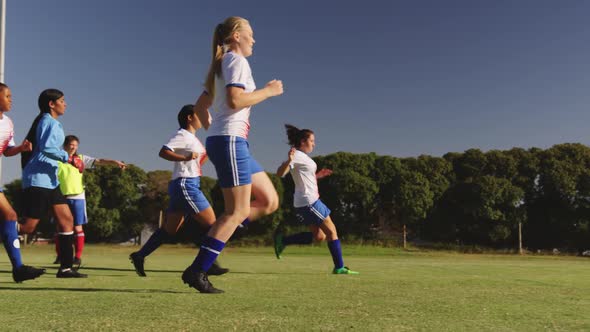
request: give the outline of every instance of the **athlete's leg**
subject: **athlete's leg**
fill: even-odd
[[[322,240],[325,239],[328,241],[333,241],[338,240],[338,237],[336,228],[330,216],[327,216],[324,220],[319,226],[314,227],[318,227],[318,231],[317,235],[313,234],[319,237],[323,235],[319,233],[320,232],[322,232],[324,237]]]
[[[2,192],[0,192],[0,236],[8,256],[12,265],[13,270],[18,268],[23,265],[20,249],[20,242],[18,238],[17,227],[17,215],[16,213]]]
[[[12,272],[13,280],[18,283],[27,280],[34,279],[45,273],[45,269],[40,269],[29,266],[23,264],[20,249],[20,241],[18,237],[17,226],[17,215],[3,193],[0,192],[0,237],[12,265]]]
[[[76,271],[72,270],[73,258],[73,248],[74,232],[73,217],[70,208],[67,203],[58,203],[51,206],[51,211],[57,223],[59,232],[60,254],[60,268],[57,274],[57,277],[62,278],[80,278],[87,277],[87,275],[79,273]]]
[[[319,226],[315,225],[309,225],[309,227],[313,235],[313,239],[318,242],[320,242],[326,240],[326,235]]]
[[[81,260],[81,256],[84,249],[85,241],[85,235],[84,230],[82,225],[75,225],[74,228],[75,239],[74,244],[75,253],[74,255],[75,257],[75,261],[79,261]]]
[[[254,221],[262,217],[270,214],[276,211],[279,205],[279,200],[277,192],[268,175],[263,171],[252,174],[252,195],[254,199],[250,203],[250,212],[248,218],[250,221]]]
[[[336,228],[330,216],[327,216],[319,227],[325,233],[328,245],[333,261],[334,265],[333,274],[358,274],[358,272],[352,271],[345,267],[343,262],[341,246],[337,233]]]
[[[202,229],[208,231],[215,222],[216,218],[215,214],[212,208],[210,206],[205,209],[201,210],[198,214],[193,214],[192,217],[199,225]],[[216,259],[207,272],[208,275],[222,275],[229,272],[229,269],[222,267]],[[203,235],[197,235],[201,238],[194,240],[199,243],[199,247],[202,244],[205,238]]]
[[[225,203],[225,211],[213,225],[207,234],[207,237],[204,239],[196,259],[190,267],[193,272],[207,272],[221,251],[240,223],[247,217],[250,210],[250,195],[251,185],[247,184],[239,187],[223,188],[222,190]]]
[[[215,223],[216,219],[215,213],[211,207],[209,207],[205,209],[196,214],[193,214],[192,216],[202,228],[209,228]]]
[[[36,227],[40,221],[40,219],[27,217],[21,224],[20,226],[20,230],[19,230],[21,234],[32,234],[36,228]]]
[[[84,248],[85,242],[85,235],[83,227],[87,222],[86,199],[68,199],[67,201],[71,211],[73,218],[75,239],[74,240],[75,256],[74,263],[78,268],[81,264],[81,256]]]

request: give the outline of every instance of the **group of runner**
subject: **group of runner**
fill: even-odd
[[[283,94],[283,82],[274,79],[260,89],[256,87],[247,58],[251,55],[255,41],[251,25],[245,18],[229,17],[215,27],[212,49],[212,60],[205,83],[205,88],[194,105],[185,105],[178,114],[179,129],[161,149],[158,156],[174,163],[174,171],[168,189],[170,201],[164,222],[140,250],[131,254],[130,258],[138,275],[145,276],[144,264],[145,258],[176,232],[187,216],[193,217],[207,233],[193,262],[182,274],[182,281],[202,293],[222,293],[208,280],[208,275],[224,274],[228,271],[215,263],[217,258],[236,229],[276,211],[279,205],[278,195],[270,179],[258,162],[252,157],[247,139],[250,128],[249,118],[251,107],[273,97]],[[57,226],[56,244],[60,266],[57,273],[57,278],[82,278],[87,276],[78,271],[84,236],[82,225],[87,222],[82,179],[84,168],[103,163],[115,165],[124,169],[126,165],[120,161],[93,158],[76,153],[79,141],[76,136],[66,136],[57,118],[65,113],[66,103],[62,92],[54,89],[44,90],[39,97],[39,113],[21,146],[15,146],[12,122],[5,114],[11,108],[10,89],[3,84],[0,88],[0,152],[6,156],[23,153],[23,187],[26,202],[20,232],[32,233],[40,219],[50,212]],[[290,149],[286,160],[278,167],[277,174],[282,177],[291,172],[295,185],[294,202],[297,219],[310,227],[311,231],[286,236],[277,230],[274,235],[275,254],[279,259],[286,246],[294,244],[310,244],[314,240],[326,240],[334,263],[333,274],[359,274],[344,266],[340,242],[329,210],[319,198],[317,180],[332,174],[328,169],[317,170],[317,165],[309,155],[315,147],[315,136],[313,131],[285,125]],[[4,195],[0,192],[0,211],[2,218],[1,237],[13,267],[13,278],[17,283],[43,275],[46,270],[24,265],[20,255],[16,214]],[[224,198],[224,211],[218,218],[200,189],[201,166],[208,158],[213,163]],[[205,128],[209,133],[204,147],[195,135],[199,128]]]

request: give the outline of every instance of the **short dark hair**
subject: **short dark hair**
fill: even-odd
[[[178,122],[179,126],[183,129],[186,129],[188,126],[188,118],[189,116],[194,114],[194,105],[190,104],[187,104],[182,107],[178,114]]]
[[[67,135],[65,138],[64,142],[64,146],[69,144],[73,141],[75,141],[79,143],[80,141],[78,137],[74,135]]]

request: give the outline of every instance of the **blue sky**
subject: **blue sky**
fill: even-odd
[[[212,32],[215,25],[229,15],[243,16],[251,21],[257,43],[249,60],[258,87],[275,78],[284,80],[285,94],[252,108],[250,144],[252,153],[268,171],[274,171],[287,154],[284,122],[315,130],[317,143],[315,154],[326,154],[338,151],[371,152],[402,157],[424,154],[440,156],[447,152],[478,148],[483,150],[538,147],[545,148],[562,142],[588,143],[590,68],[590,24],[587,18],[590,2],[580,0],[564,1],[527,0],[517,1],[446,1],[428,0],[343,2],[339,1],[191,1],[187,0],[151,1],[8,0],[5,80],[13,92],[13,109],[9,114],[15,124],[16,140],[20,143],[38,111],[35,100],[43,89],[53,87],[64,90],[69,107],[61,120],[67,134],[74,133],[81,138],[80,152],[94,156],[124,160],[146,170],[171,169],[170,163],[156,157],[159,149],[177,128],[175,117],[182,104],[195,102],[210,61]],[[3,160],[3,182],[8,182],[21,176],[17,157]],[[212,166],[205,167],[205,175],[215,176]],[[197,133],[204,142],[205,131]]]

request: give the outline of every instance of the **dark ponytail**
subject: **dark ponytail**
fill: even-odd
[[[49,102],[52,101],[54,102],[65,95],[60,90],[54,89],[45,89],[40,95],[38,99],[38,105],[40,112],[34,120],[25,138],[31,143],[34,150],[36,143],[36,135],[37,127],[40,121],[42,116],[46,113],[50,113],[51,110],[49,106]],[[25,169],[24,168],[30,159],[33,153],[32,151],[21,152],[21,168]]]
[[[285,124],[288,140],[288,144],[296,148],[298,148],[301,146],[301,142],[308,139],[312,134],[314,134],[312,130],[306,129],[298,129],[298,128],[294,126],[289,124]]]

